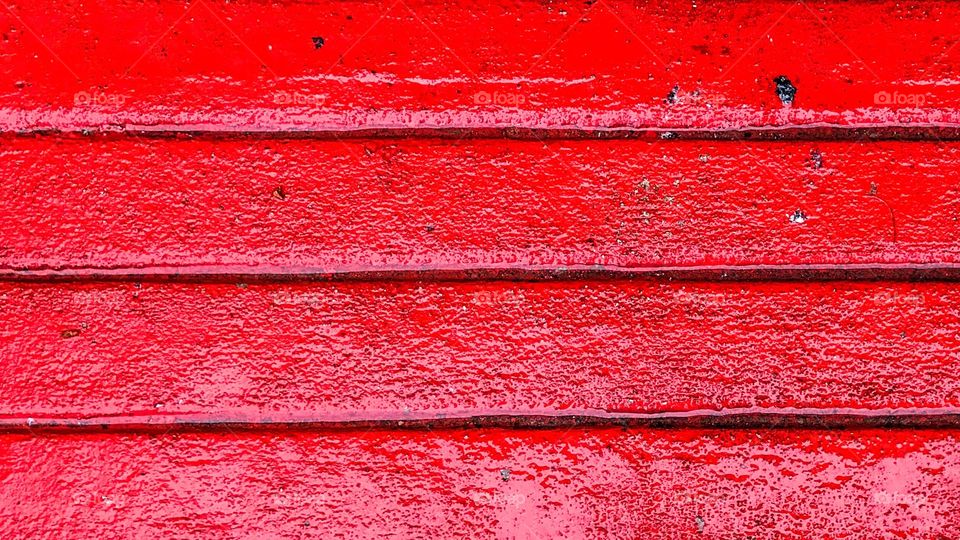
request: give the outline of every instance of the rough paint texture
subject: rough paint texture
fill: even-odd
[[[0,438],[0,535],[11,538],[24,530],[66,538],[209,538],[397,537],[730,539],[735,538],[956,538],[960,533],[956,492],[960,491],[960,454],[956,453],[957,432],[800,432],[582,431],[475,431],[375,432],[330,435],[308,433],[171,435],[78,435],[55,438],[7,435]]]
[[[0,538],[622,538],[627,539],[960,538],[960,289],[960,255],[960,92],[959,3],[950,1],[628,0],[396,0],[8,0],[0,3],[0,399]],[[664,417],[732,419],[729,423],[666,423]]]
[[[92,284],[0,286],[0,357],[12,360],[0,368],[0,408],[19,417],[202,414],[224,419],[300,416],[323,420],[467,412],[476,414],[687,411],[730,408],[931,408],[960,406],[960,338],[945,329],[960,325],[960,293],[950,284],[800,283],[569,283],[340,283],[293,285]]]
[[[8,196],[0,198],[0,271],[9,275],[48,268],[80,274],[117,268],[170,274],[173,270],[277,273],[392,269],[531,268],[581,266],[622,267],[959,263],[960,259],[960,187],[960,143],[783,143],[595,141],[415,140],[293,141],[152,141],[27,138],[0,141],[0,173],[7,177]]]
[[[221,131],[346,130],[369,128],[479,127],[729,129],[770,126],[960,125],[956,31],[960,5],[952,1],[902,2],[887,0],[865,2],[717,1],[660,0],[640,3],[619,0],[539,2],[486,0],[388,2],[356,1],[269,2],[260,0],[175,2],[146,2],[130,0],[12,0],[0,12],[0,54],[9,59],[0,68],[0,130],[148,129]],[[781,76],[797,91],[785,103]]]

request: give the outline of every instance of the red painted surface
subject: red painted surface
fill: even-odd
[[[319,141],[305,140],[176,141],[124,139],[92,142],[82,139],[18,138],[0,141],[0,172],[6,179],[9,195],[0,199],[0,271],[5,277],[53,270],[58,275],[215,273],[283,274],[399,270],[606,268],[895,265],[956,265],[960,260],[960,186],[960,144],[924,143],[628,141],[384,140]]]
[[[960,407],[960,338],[951,329],[960,325],[960,294],[951,283],[660,283],[638,282],[492,283],[425,283],[405,282],[283,285],[104,284],[0,285],[0,357],[10,360],[0,368],[0,409],[19,422],[106,416],[140,417],[140,421],[169,422],[181,417],[233,421],[310,421],[385,420],[519,414],[549,415],[719,411],[734,412],[790,412],[796,409],[871,411]]]
[[[960,538],[960,376],[960,247],[960,57],[957,2],[730,0],[570,1],[98,0],[0,1],[0,233],[0,538],[446,537],[693,538]]]
[[[960,48],[955,47],[960,4],[948,1],[906,2],[887,0],[866,2],[716,1],[660,0],[640,3],[617,0],[540,2],[485,0],[382,2],[214,0],[147,2],[131,0],[10,0],[1,11],[0,130],[54,129],[251,131],[435,127],[738,129],[750,127],[926,125],[960,125]],[[774,78],[784,76],[797,88],[791,107],[778,96]]]
[[[94,538],[372,537],[647,538],[661,539],[794,538],[956,538],[960,533],[958,500],[960,461],[956,431],[818,431],[630,431],[608,430],[377,432],[340,434],[286,433],[174,435],[79,435],[58,437],[0,436],[0,534],[7,537],[22,535]]]

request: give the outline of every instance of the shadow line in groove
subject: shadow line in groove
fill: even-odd
[[[960,429],[960,409],[917,409],[862,411],[845,409],[829,410],[802,409],[798,411],[744,412],[700,411],[669,413],[589,413],[559,414],[521,413],[466,415],[399,415],[348,419],[342,418],[301,417],[276,420],[268,418],[252,419],[210,415],[150,415],[59,418],[10,417],[0,419],[0,433],[43,435],[49,434],[140,433],[146,434],[184,432],[340,432],[382,430],[391,431],[499,429],[530,430],[612,428],[662,430],[691,429],[756,430],[787,429],[818,430],[905,429]]]

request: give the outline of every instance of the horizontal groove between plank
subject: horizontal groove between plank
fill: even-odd
[[[604,281],[612,280],[703,281],[960,281],[960,264],[851,264],[847,265],[760,265],[632,268],[606,266],[478,266],[419,268],[383,266],[332,270],[305,267],[193,266],[106,268],[84,267],[56,269],[32,269],[0,268],[0,282],[61,283],[96,282],[262,283],[334,281]]]
[[[662,140],[773,141],[960,141],[960,124],[912,124],[845,126],[826,124],[817,124],[798,126],[759,126],[733,129],[612,127],[606,128],[572,126],[561,128],[538,128],[507,126],[475,127],[408,127],[400,126],[346,129],[251,130],[224,128],[200,130],[190,126],[165,125],[161,126],[127,126],[111,125],[79,130],[40,129],[13,131],[0,131],[0,137],[46,137],[79,138],[94,140],[123,137],[169,139],[185,138],[206,140],[227,139],[304,139],[327,140],[358,139],[496,139],[529,140],[638,139]]]
[[[0,433],[60,434],[100,432],[139,433],[261,431],[322,431],[513,429],[556,429],[616,427],[654,429],[811,429],[834,430],[871,429],[945,429],[960,428],[960,408],[914,408],[867,410],[855,409],[778,409],[746,408],[720,411],[708,410],[653,413],[629,413],[598,411],[573,411],[562,413],[551,411],[498,412],[404,413],[377,415],[350,414],[314,416],[304,415],[267,415],[259,416],[199,414],[195,415],[146,413],[141,414],[79,417],[23,416],[0,418]]]

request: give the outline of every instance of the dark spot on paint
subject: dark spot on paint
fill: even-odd
[[[781,75],[773,79],[773,81],[776,85],[776,92],[779,98],[784,105],[792,105],[794,101],[797,91],[797,89],[786,76]]]
[[[325,41],[323,37],[315,36],[317,37],[312,37],[312,41],[315,49],[319,49],[322,48],[325,43]]]
[[[677,134],[674,132],[668,131],[660,133],[660,137],[661,139],[668,140],[673,139],[677,137]]]
[[[797,224],[803,223],[807,220],[807,216],[802,210],[798,209],[790,217],[790,222],[793,223],[799,223]]]
[[[813,169],[821,169],[823,165],[823,161],[821,152],[816,149],[812,149],[810,156],[810,162]]]
[[[80,335],[80,330],[75,328],[71,329],[65,330],[60,333],[61,338],[66,339],[72,338]]]
[[[877,195],[878,187],[876,183],[872,182],[871,181],[869,189],[868,196],[875,196]]]
[[[501,479],[505,482],[509,480],[511,472],[509,469],[501,469],[500,472]]]
[[[272,191],[272,195],[276,198],[280,200],[284,200],[287,198],[287,194],[283,188],[282,186],[278,186]]]
[[[427,232],[432,232],[436,229],[435,225],[431,224],[425,226],[425,228]]]
[[[666,97],[665,101],[669,104],[675,103],[677,99],[677,95],[679,91],[679,86],[675,85],[669,92]]]
[[[704,55],[710,55],[709,46],[705,44],[701,44],[703,45],[694,45],[692,48],[697,51]]]

